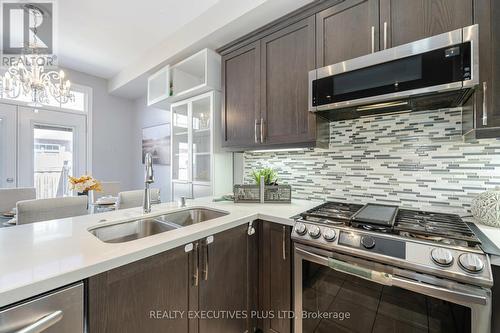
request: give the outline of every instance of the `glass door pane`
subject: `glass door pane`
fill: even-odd
[[[16,121],[17,107],[12,105],[0,104],[0,188],[12,188],[16,187],[17,176],[16,172],[17,150]]]
[[[211,178],[211,139],[210,135],[211,121],[211,96],[206,96],[208,97],[193,101],[192,106],[192,124],[193,142],[192,146],[193,156],[193,181],[206,182],[210,182]]]
[[[73,174],[73,144],[74,140],[73,131],[71,128],[56,127],[43,125],[35,125],[33,130],[34,164],[34,185],[36,189],[37,198],[51,198],[71,195],[68,185],[68,176]]]
[[[189,181],[189,165],[190,161],[189,156],[189,144],[188,121],[188,104],[184,104],[172,107],[172,152],[173,156],[172,163],[172,176],[173,180],[178,180]]]
[[[67,175],[81,176],[88,173],[87,166],[87,159],[86,116],[78,114],[41,109],[35,109],[24,107],[19,107],[18,116],[18,179],[17,186],[22,187],[35,187],[37,191],[37,198],[45,198],[72,195],[67,186]]]

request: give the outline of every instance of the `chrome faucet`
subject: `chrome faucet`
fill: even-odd
[[[151,211],[151,204],[150,183],[154,183],[153,166],[153,161],[151,153],[146,153],[144,161],[145,165],[145,185],[143,201],[143,212],[146,213],[150,213]]]

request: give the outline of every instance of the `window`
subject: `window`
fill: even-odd
[[[79,111],[87,113],[88,112],[91,93],[91,89],[92,88],[76,84],[73,84],[71,89],[74,96],[74,100],[64,104],[57,102],[53,96],[49,95],[48,101],[49,102],[45,104],[46,106],[58,109],[65,110]],[[20,94],[17,98],[13,98],[3,97],[3,99],[12,101],[16,101],[28,104],[31,102],[31,94]]]

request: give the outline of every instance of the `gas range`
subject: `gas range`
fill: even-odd
[[[402,209],[396,206],[371,204],[365,205],[334,202],[327,202],[295,217],[295,223],[292,234],[294,242],[375,262],[386,265],[418,272],[463,283],[485,287],[491,287],[493,283],[492,274],[488,256],[480,248],[480,241],[466,223],[457,215]]]

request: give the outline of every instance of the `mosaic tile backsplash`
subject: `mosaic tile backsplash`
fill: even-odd
[[[270,166],[276,169],[279,175],[279,183],[292,185],[293,198],[336,201],[375,202],[400,205],[405,207],[456,213],[467,216],[473,197],[484,191],[500,186],[500,139],[486,139],[464,143],[461,134],[461,108],[393,114],[330,123],[330,149],[278,152],[245,152],[244,157],[244,183],[251,183],[250,173],[254,169]]]

